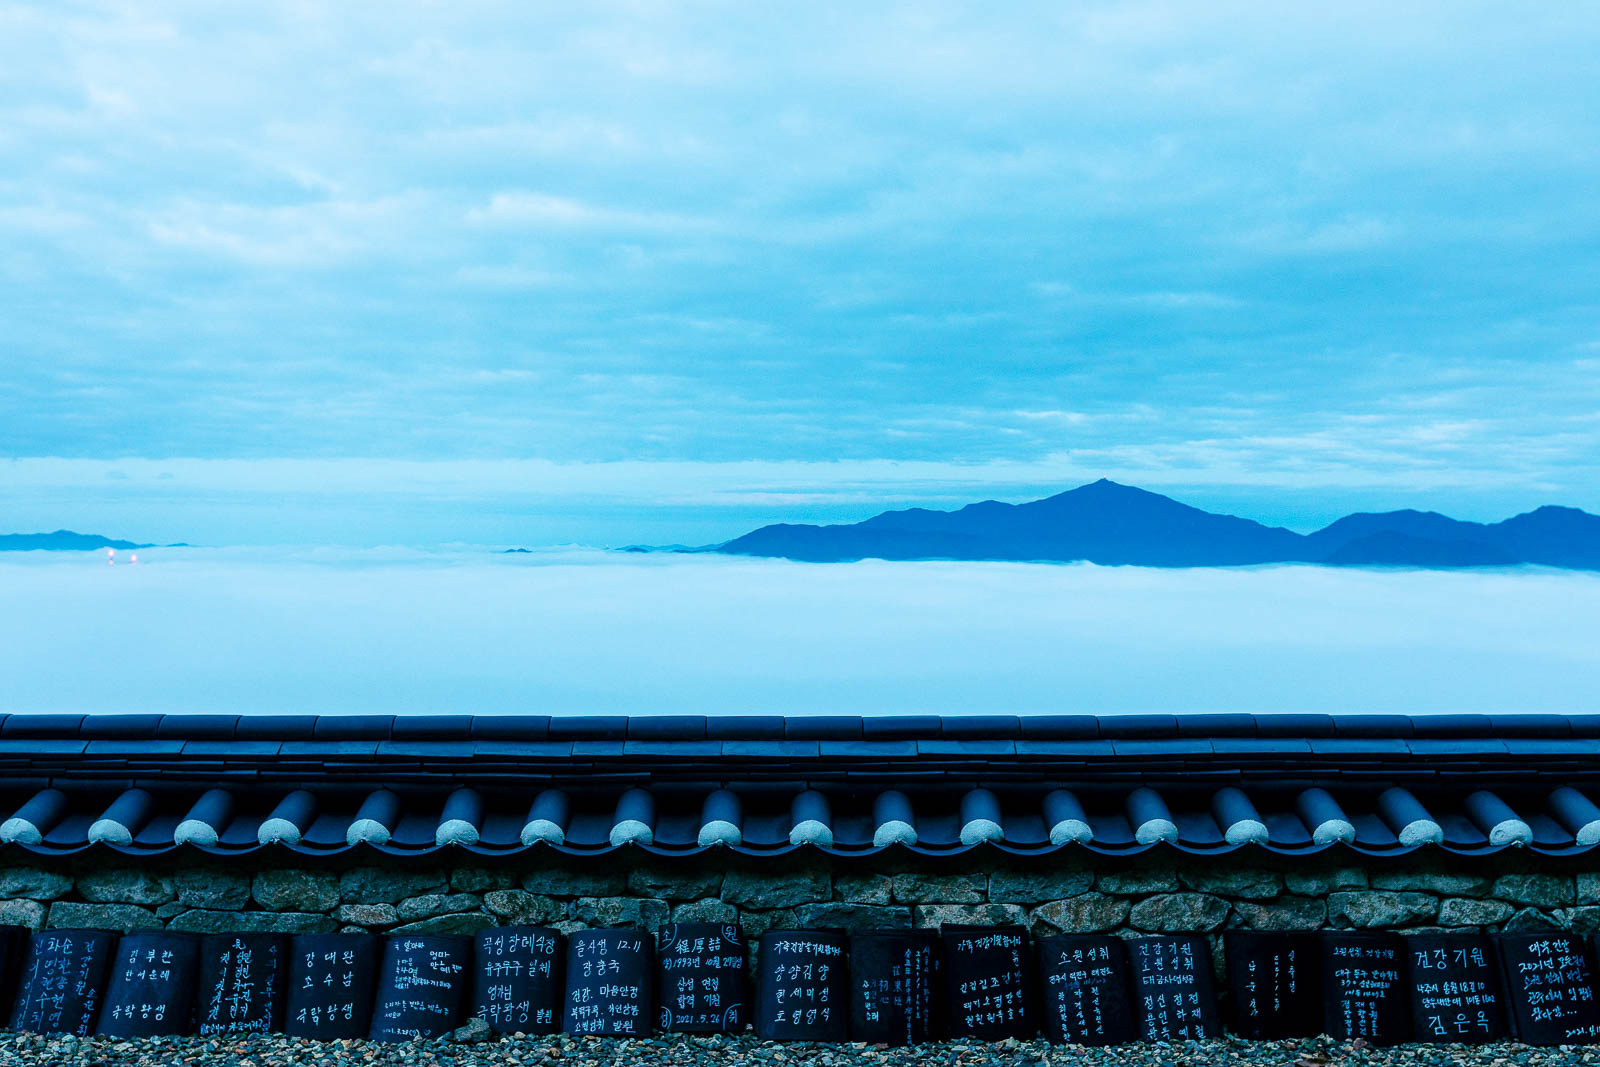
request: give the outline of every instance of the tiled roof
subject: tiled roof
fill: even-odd
[[[669,856],[718,847],[752,855],[777,855],[808,846],[850,856],[894,848],[941,855],[981,847],[1027,855],[1075,846],[1112,855],[1165,847],[1206,854],[1253,848],[1292,855],[1342,847],[1378,856],[1435,846],[1467,855],[1520,847],[1551,855],[1587,851],[1600,840],[1600,716],[1238,715],[890,717],[48,716],[0,716],[0,848],[59,854],[99,848],[148,855],[185,847],[232,855],[269,847],[312,855],[361,850],[408,856],[450,847],[492,858],[535,848],[592,854],[626,846]]]

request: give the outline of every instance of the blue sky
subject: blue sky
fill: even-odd
[[[859,518],[885,504],[1035,496],[1104,474],[1269,521],[1309,528],[1348,510],[1417,504],[1490,519],[1553,500],[1600,510],[1600,210],[1599,14],[1576,6],[1342,4],[1319,11],[1239,4],[941,5],[390,4],[18,4],[0,8],[0,450],[4,529],[76,527],[161,540],[705,541],[775,518]]]

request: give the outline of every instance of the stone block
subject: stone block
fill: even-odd
[[[494,890],[483,894],[483,906],[487,911],[502,919],[506,925],[546,925],[561,918],[565,912],[565,903],[550,897],[538,895],[521,890]]]
[[[1096,878],[1095,888],[1098,892],[1121,895],[1139,895],[1151,893],[1172,892],[1178,890],[1179,885],[1175,868],[1169,865],[1099,873]]]
[[[1439,925],[1445,927],[1477,927],[1498,925],[1509,918],[1516,910],[1512,904],[1497,900],[1466,898],[1447,898],[1440,903],[1437,917]]]
[[[1600,904],[1600,873],[1594,872],[1583,872],[1577,874],[1575,879],[1576,903],[1581,905],[1594,904]]]
[[[449,873],[449,888],[454,892],[482,893],[491,890],[516,888],[517,883],[517,873],[509,870],[493,870],[481,868],[459,868]]]
[[[342,888],[334,874],[327,872],[316,872],[299,869],[264,870],[256,875],[252,884],[252,896],[262,909],[273,911],[327,911],[337,906],[342,899]]]
[[[576,899],[571,910],[571,917],[591,928],[600,928],[618,926],[638,926],[652,932],[668,918],[670,910],[666,901],[657,899],[626,897],[584,897]]]
[[[938,903],[971,904],[984,902],[987,894],[987,878],[983,873],[929,875],[906,872],[892,875],[890,879],[892,897],[895,902],[905,904]]]
[[[1192,870],[1179,868],[1178,875],[1181,886],[1192,891],[1238,899],[1261,901],[1275,898],[1284,889],[1284,879],[1275,871],[1244,866],[1224,866],[1197,868]]]
[[[719,923],[725,924],[738,922],[739,913],[737,908],[719,899],[708,898],[673,905],[670,914],[670,921],[675,923],[696,922]]]
[[[346,903],[384,903],[397,904],[401,899],[447,890],[447,878],[442,872],[435,870],[414,871],[372,867],[366,867],[345,871],[338,877],[339,899]]]
[[[834,928],[855,931],[883,928],[905,928],[911,925],[911,910],[903,907],[852,904],[837,901],[798,905],[794,910],[796,921],[801,928]]]
[[[1028,924],[1028,911],[1020,905],[984,903],[967,905],[957,904],[934,904],[912,907],[913,925],[919,928],[934,928],[947,924],[993,925],[1010,924]]]
[[[153,906],[175,899],[175,892],[171,879],[154,875],[148,871],[136,868],[112,868],[87,871],[76,878],[76,891],[87,901],[98,903],[117,903]]]
[[[1304,896],[1319,897],[1336,890],[1369,887],[1367,872],[1362,869],[1348,867],[1318,870],[1289,870],[1284,873],[1285,886],[1289,892]]]
[[[389,933],[394,934],[474,934],[484,929],[498,925],[493,917],[479,912],[460,913],[439,915],[395,927]]]
[[[72,888],[73,879],[65,875],[29,867],[0,868],[0,900],[24,898],[36,901],[50,901],[64,895]]]
[[[24,927],[33,930],[39,930],[44,926],[46,915],[46,906],[42,903],[32,900],[11,899],[0,901],[0,925]]]
[[[1231,913],[1231,905],[1224,899],[1204,893],[1180,892],[1151,896],[1134,905],[1130,911],[1128,923],[1136,928],[1152,932],[1167,933],[1202,933],[1221,927]]]
[[[1234,911],[1248,928],[1263,931],[1295,931],[1314,930],[1323,926],[1328,915],[1325,900],[1313,897],[1286,895],[1267,902],[1241,900],[1234,903]]]
[[[838,875],[833,878],[833,892],[835,899],[843,902],[864,904],[887,905],[891,900],[891,880],[889,876],[877,874],[865,875]]]
[[[1422,869],[1388,870],[1379,867],[1370,877],[1370,887],[1375,890],[1422,892],[1436,896],[1469,897],[1487,897],[1492,887],[1492,879],[1485,875]]]
[[[1573,904],[1575,900],[1575,881],[1572,877],[1545,873],[1516,873],[1503,875],[1496,879],[1493,886],[1492,895],[1499,899],[1526,906],[1549,908]]]
[[[440,915],[476,911],[482,906],[482,897],[472,893],[454,893],[450,894],[428,894],[404,899],[396,908],[400,922],[412,922]]]
[[[1120,926],[1127,918],[1130,908],[1128,900],[1092,892],[1048,903],[1031,910],[1030,919],[1033,926],[1042,933],[1082,933],[1101,932]]]
[[[1502,932],[1533,932],[1560,928],[1560,924],[1550,916],[1533,907],[1519,909],[1512,917],[1505,921],[1501,928]]]
[[[719,869],[698,869],[692,865],[677,866],[653,866],[637,868],[628,874],[627,884],[628,892],[643,896],[678,901],[692,900],[715,896],[719,893],[723,876]]]
[[[172,876],[177,903],[186,907],[213,910],[236,910],[244,908],[250,902],[252,880],[248,874],[218,869],[183,869]]]
[[[829,901],[832,894],[831,878],[826,871],[804,868],[799,870],[753,874],[741,871],[729,871],[724,878],[721,887],[721,899],[742,908],[769,909],[792,907],[800,904]]]
[[[161,928],[162,922],[147,908],[131,904],[111,903],[107,904],[58,901],[50,904],[47,925],[52,928],[73,928],[123,931],[153,929]]]
[[[1554,918],[1562,928],[1583,935],[1600,933],[1600,906],[1589,905],[1560,909],[1554,912]]]
[[[1081,868],[1059,868],[1051,870],[1031,871],[1024,869],[1000,869],[989,873],[988,900],[994,903],[1034,904],[1075,897],[1085,892],[1094,884],[1093,871]]]
[[[206,933],[256,932],[300,933],[333,932],[339,925],[329,916],[311,913],[254,911],[238,912],[191,910],[175,917],[169,924],[171,930]]]
[[[1398,927],[1432,920],[1438,912],[1438,899],[1425,892],[1371,891],[1334,892],[1328,896],[1329,919],[1332,925],[1341,927],[1368,928]]]
[[[540,870],[523,873],[519,883],[524,890],[540,895],[575,898],[580,897],[604,897],[620,895],[627,890],[627,873],[619,871],[589,871]]]
[[[367,927],[381,927],[390,926],[400,921],[396,906],[389,904],[346,904],[338,907],[333,914],[337,921],[343,924]]]

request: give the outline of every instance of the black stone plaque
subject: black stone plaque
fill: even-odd
[[[1103,935],[1055,935],[1037,941],[1043,1029],[1051,1043],[1105,1046],[1133,1041],[1137,1034],[1129,989],[1129,965],[1122,938]]]
[[[1392,1044],[1410,1040],[1411,1016],[1406,945],[1402,937],[1394,934],[1324,931],[1319,935],[1322,949],[1324,1032],[1340,1040],[1363,1038],[1372,1044]]]
[[[202,939],[196,1009],[198,1031],[202,1036],[230,1032],[267,1033],[280,1031],[283,1013],[283,985],[288,941],[284,935],[269,933],[239,933],[208,936]]]
[[[949,1036],[950,1016],[946,1003],[945,974],[943,944],[937,929],[924,928],[912,931],[920,943],[927,946],[931,956],[930,984],[932,992],[929,1037],[934,1040],[943,1040]]]
[[[563,936],[557,931],[546,927],[514,926],[483,930],[476,936],[472,988],[472,1013],[487,1022],[493,1032],[547,1035],[557,1032],[564,972],[562,961]]]
[[[67,1033],[86,1037],[92,1028],[103,995],[107,973],[118,937],[115,933],[83,930],[48,930],[33,935],[22,967],[9,1027],[14,1030],[42,1033]]]
[[[1411,1008],[1414,1040],[1435,1043],[1478,1043],[1503,1040],[1508,1034],[1502,978],[1490,937],[1476,934],[1427,934],[1409,936],[1406,940],[1409,959]]]
[[[847,1037],[849,1008],[847,936],[840,930],[769,930],[759,939],[757,971],[757,1010],[753,1021],[757,1035],[764,1040],[843,1041]]]
[[[660,1029],[668,1032],[737,1033],[747,1026],[747,965],[746,942],[738,924],[680,923],[661,927],[658,938],[656,995]]]
[[[0,1005],[13,1005],[18,977],[22,971],[29,949],[30,932],[28,928],[17,926],[0,926]]]
[[[1126,942],[1132,976],[1135,1006],[1141,1038],[1150,1041],[1197,1040],[1218,1036],[1221,1030],[1209,946],[1204,937],[1194,936],[1134,938]]]
[[[945,924],[940,927],[945,959],[945,987],[952,1037],[970,1036],[990,1041],[1030,1036],[1037,1030],[1031,953],[1025,928],[1019,925],[978,926]]]
[[[929,1039],[932,1014],[934,945],[921,931],[903,930],[877,930],[851,934],[849,940],[850,983],[850,1039],[856,1041],[900,1046],[920,1043]]]
[[[285,997],[284,1032],[293,1037],[333,1040],[366,1037],[371,1021],[381,943],[375,935],[353,933],[297,934],[290,943]]]
[[[125,934],[119,941],[110,966],[108,988],[97,1019],[97,1032],[108,1036],[135,1037],[190,1034],[196,993],[200,944],[194,935],[166,932]]]
[[[463,935],[397,935],[386,938],[368,1037],[383,1041],[406,1041],[418,1036],[435,1037],[450,1033],[461,1021],[467,993],[472,945],[471,939]]]
[[[646,931],[633,928],[584,931],[568,937],[563,1028],[565,1033],[611,1036],[645,1036],[651,1032],[653,1009],[653,941]]]
[[[1513,1022],[1519,1039],[1530,1045],[1588,1044],[1600,1039],[1600,1003],[1596,997],[1594,963],[1587,946],[1579,936],[1552,931],[1539,933],[1501,934],[1496,938]]]
[[[1323,1030],[1320,953],[1317,935],[1312,932],[1280,932],[1228,931],[1223,934],[1230,1028],[1238,1035],[1258,1040],[1318,1035]]]

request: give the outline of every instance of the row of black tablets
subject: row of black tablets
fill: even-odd
[[[1044,1032],[1052,1041],[1095,1045],[1214,1037],[1223,1030],[1208,941],[1198,936],[1119,938],[1106,935],[1057,935],[1032,941],[1022,926],[952,926],[932,930],[773,930],[760,936],[751,1002],[745,938],[737,925],[689,923],[663,926],[656,939],[631,927],[563,934],[542,927],[501,927],[473,935],[221,934],[0,930],[0,980],[15,980],[11,1027],[20,1030],[125,1036],[274,1031],[315,1039],[440,1037],[474,1015],[496,1032],[644,1035],[654,1030],[734,1034],[751,1024],[762,1039],[909,1044],[946,1036],[995,1040]],[[1600,1039],[1592,944],[1566,934],[1230,933],[1224,934],[1229,1025],[1236,1034],[1261,1039],[1328,1034],[1374,1042],[1485,1042],[1514,1035],[1531,1044],[1583,1043]]]

